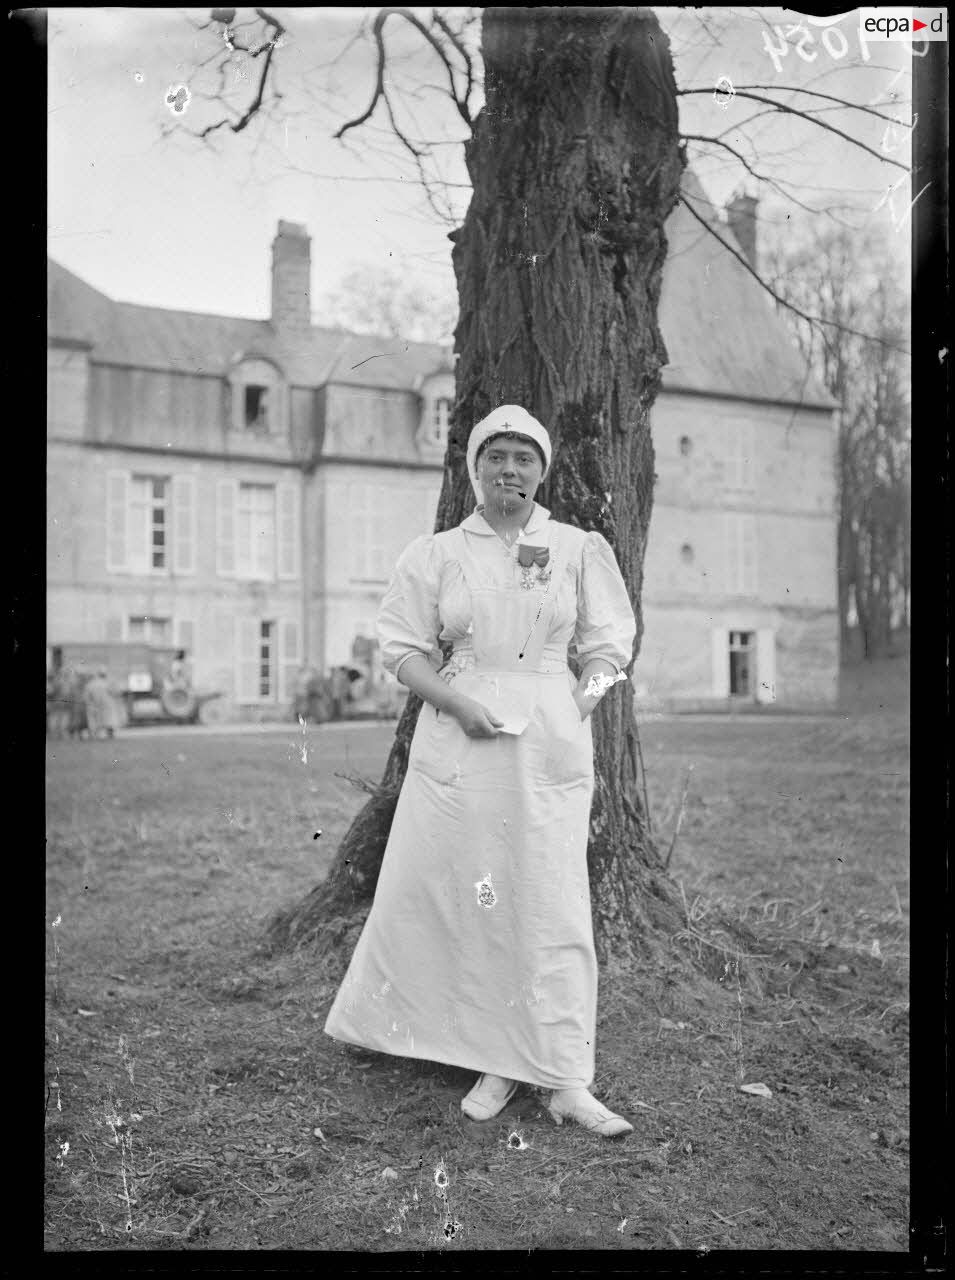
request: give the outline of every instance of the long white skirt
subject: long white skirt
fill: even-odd
[[[504,704],[531,707],[531,721],[522,734],[470,740],[452,717],[425,704],[419,717],[372,908],[324,1028],[332,1037],[373,1050],[456,1065],[552,1089],[589,1086],[593,1079],[597,983],[586,854],[594,774],[590,720],[582,723],[572,693],[574,678],[568,669],[555,674],[466,671],[454,687],[478,697],[481,684],[493,679]]]

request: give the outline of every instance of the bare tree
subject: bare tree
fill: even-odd
[[[908,626],[910,599],[909,492],[911,427],[910,360],[907,350],[908,306],[892,245],[872,230],[866,233],[831,227],[817,228],[799,244],[788,236],[767,247],[765,272],[783,297],[802,312],[813,311],[831,323],[822,336],[792,310],[785,313],[806,360],[840,406],[837,475],[839,498],[838,570],[840,622],[844,653],[851,654],[853,629],[858,626],[864,658],[881,657],[891,652],[893,629]]]
[[[654,458],[649,418],[667,356],[656,320],[666,248],[665,221],[679,198],[750,271],[732,239],[679,190],[689,141],[678,133],[678,95],[668,40],[648,8],[485,9],[477,48],[475,21],[434,13],[429,23],[409,9],[382,8],[371,25],[377,69],[365,111],[340,125],[335,136],[349,140],[380,114],[415,165],[434,212],[446,217],[433,145],[410,128],[389,76],[388,34],[395,25],[414,30],[432,51],[443,89],[466,132],[465,157],[474,192],[462,227],[451,232],[459,299],[457,393],[436,528],[457,526],[473,504],[464,458],[469,427],[498,402],[521,401],[547,422],[556,446],[554,467],[540,496],[558,519],[600,530],[616,550],[638,618],[635,657],[642,632],[641,597],[644,553],[653,500]],[[671,939],[688,935],[686,915],[652,836],[639,784],[640,748],[629,681],[616,685],[594,714],[596,782],[588,853],[597,949],[602,960],[672,961]],[[296,945],[312,940],[341,955],[360,927],[373,894],[421,702],[410,696],[383,776],[341,843],[327,880],[272,923],[272,945]],[[790,114],[878,156],[868,144],[773,90],[742,88],[763,110]],[[721,964],[746,941],[732,931],[709,937],[704,954]],[[769,286],[774,296],[822,331],[843,322],[803,311]],[[234,110],[211,128],[245,129],[247,111]],[[485,104],[474,111],[481,65]],[[724,140],[696,137],[692,142],[726,148]],[[255,100],[267,103],[264,75]],[[258,10],[267,40],[269,16]]]
[[[407,280],[396,272],[379,270],[371,267],[356,267],[343,277],[338,288],[326,295],[320,304],[322,323],[337,325],[357,332],[404,338],[419,342],[451,343],[457,312],[457,300],[449,294]]]

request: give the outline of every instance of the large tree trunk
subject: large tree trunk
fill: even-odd
[[[554,445],[553,469],[538,496],[557,520],[600,531],[614,548],[636,609],[640,643],[642,572],[653,494],[654,460],[649,419],[666,356],[656,319],[666,247],[663,225],[676,200],[684,161],[678,145],[675,85],[667,40],[649,9],[486,9],[482,26],[486,101],[465,152],[474,192],[464,225],[451,236],[459,296],[457,395],[436,527],[453,528],[473,509],[474,498],[464,463],[471,426],[499,403],[521,403],[546,425]],[[662,870],[641,800],[632,687],[621,681],[594,712],[596,782],[589,849],[595,935],[600,959],[661,958],[684,919],[674,885]],[[287,943],[323,935],[341,944],[354,932],[373,893],[420,703],[412,696],[400,723],[382,785],[347,832],[328,880],[272,925],[273,942]]]

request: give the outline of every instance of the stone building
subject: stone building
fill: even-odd
[[[356,638],[373,636],[377,606],[398,553],[411,538],[433,527],[455,380],[450,353],[432,345],[356,335],[311,324],[309,240],[304,227],[281,221],[272,246],[272,303],[269,321],[189,313],[113,301],[53,261],[49,263],[48,404],[48,642],[145,639],[190,649],[196,683],[225,693],[209,710],[237,718],[288,718],[296,674],[306,662],[322,671],[349,660]],[[645,637],[634,680],[648,705],[721,705],[732,699],[824,704],[835,696],[838,659],[835,569],[835,479],[832,405],[811,384],[773,307],[743,267],[680,208],[667,226],[671,244],[661,308],[670,361],[653,419],[658,479],[646,570]],[[745,245],[745,200],[734,215]]]

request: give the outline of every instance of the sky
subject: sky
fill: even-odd
[[[220,26],[200,31],[209,9],[49,9],[48,254],[112,298],[170,308],[251,317],[268,316],[270,247],[280,218],[304,224],[312,238],[313,320],[321,324],[321,301],[354,267],[396,272],[438,300],[455,290],[447,231],[466,211],[469,191],[462,146],[465,126],[448,101],[442,67],[420,35],[398,17],[386,24],[390,82],[400,93],[399,121],[411,134],[438,142],[433,154],[449,211],[444,219],[428,207],[412,157],[394,140],[381,107],[367,125],[336,142],[333,132],[368,106],[374,81],[376,52],[367,34],[375,8],[274,9],[287,29],[273,60],[282,100],[240,134],[218,129],[204,144],[191,135],[221,115],[221,105],[206,98],[218,85],[216,64],[226,58],[223,81],[236,103],[249,101],[261,62],[225,49]],[[885,155],[908,164],[912,51],[905,44],[872,44],[866,62],[859,42],[857,16],[847,15],[829,32],[790,10],[658,7],[656,11],[671,40],[679,88],[706,90],[680,97],[680,132],[721,136],[805,204],[824,205],[831,216],[882,229],[908,258],[910,194],[902,171],[879,161]],[[689,143],[690,160],[713,200],[723,205],[743,182],[756,195],[766,228],[810,218],[771,188],[760,188],[724,148]],[[820,110],[818,118],[861,139],[878,154],[871,156],[798,117],[771,112],[741,96],[745,85],[812,90],[870,105],[900,121],[900,128],[804,93],[787,92],[782,100]],[[187,109],[176,114],[165,99],[182,84],[191,94]],[[444,9],[454,22],[480,10]],[[427,23],[432,10],[414,10]],[[239,9],[237,23],[253,13]]]

